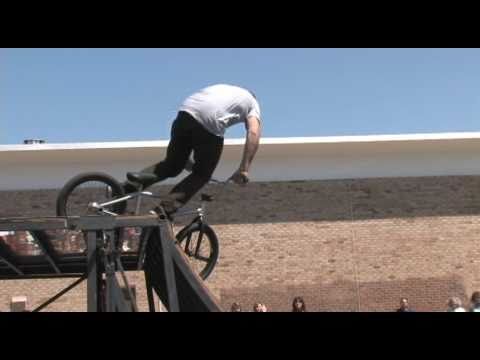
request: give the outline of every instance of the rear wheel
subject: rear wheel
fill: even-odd
[[[95,202],[100,204],[119,197],[123,196],[124,192],[123,188],[117,180],[107,174],[94,172],[90,173],[86,173],[76,176],[66,183],[60,192],[57,198],[56,209],[57,216],[79,216],[94,215],[99,213],[97,209],[93,209],[88,205]],[[105,209],[118,215],[123,214],[126,209],[126,201],[105,207]]]
[[[124,190],[120,183],[112,177],[103,173],[92,172],[80,174],[74,177],[66,183],[57,196],[56,209],[57,216],[77,216],[98,215],[103,214],[98,210],[93,208],[89,205],[94,202],[100,204],[120,197],[124,195]],[[83,243],[82,247],[86,249],[86,234],[82,231],[64,230],[65,233],[61,235],[66,242],[72,236]],[[120,215],[124,213],[127,205],[126,201],[105,207],[104,210]],[[116,246],[120,246],[124,238],[124,228],[119,228],[115,230]],[[57,230],[57,236],[60,235]]]

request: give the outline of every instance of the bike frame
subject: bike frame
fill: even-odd
[[[116,204],[127,201],[131,199],[136,199],[135,216],[140,214],[141,201],[142,197],[147,197],[161,199],[161,196],[155,195],[151,192],[141,190],[136,192],[125,195],[123,197],[113,200],[99,204],[95,202],[90,204],[89,206],[96,209],[96,210],[113,216],[119,215],[104,209],[105,206],[115,205]],[[184,217],[190,215],[197,215],[191,223],[198,222],[203,223],[206,215],[206,201],[201,200],[201,206],[195,210],[182,210],[174,214],[174,218],[179,217]],[[230,180],[222,181],[212,178],[208,182],[224,186],[230,182]],[[165,211],[162,215],[166,216]]]
[[[90,207],[95,209],[100,212],[114,216],[119,215],[104,208],[105,207],[113,205],[133,199],[136,199],[135,216],[140,214],[141,201],[143,197],[147,197],[160,199],[161,197],[152,193],[148,191],[139,191],[124,196],[120,198],[99,204],[95,202],[90,204]],[[206,207],[206,201],[202,201],[200,207],[195,210],[182,210],[174,214],[174,217],[182,217],[190,215],[197,215],[193,222],[199,221],[203,221],[205,217]]]
[[[190,249],[191,235],[187,236],[185,243],[185,247],[184,251],[188,255],[204,261],[209,262],[209,258],[199,256],[200,245],[205,232],[206,222],[206,212],[207,202],[211,201],[211,197],[207,195],[202,194],[201,199],[201,206],[193,210],[180,210],[168,217],[162,206],[158,207],[165,219],[170,218],[170,225],[173,231],[173,223],[177,217],[185,217],[190,215],[194,215],[192,220],[186,225],[181,228],[176,237],[196,223],[199,227],[199,236],[195,249]],[[100,214],[106,214],[112,216],[120,215],[106,209],[106,207],[118,204],[132,200],[136,200],[134,215],[140,215],[142,198],[146,197],[158,199],[163,197],[156,195],[149,191],[146,191],[140,186],[137,191],[102,203],[92,202],[88,204],[89,208],[94,210]],[[142,232],[139,245],[139,252],[137,269],[141,270],[144,262],[146,246],[149,238],[148,229],[145,234]],[[221,181],[211,178],[208,182],[226,186],[231,180]],[[107,185],[106,191],[107,195],[111,195],[111,188]],[[119,237],[118,245],[115,246],[120,246],[122,242]]]

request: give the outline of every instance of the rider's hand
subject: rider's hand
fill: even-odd
[[[229,181],[233,181],[235,183],[239,185],[244,185],[249,182],[248,173],[247,171],[241,171],[239,168],[229,179]]]

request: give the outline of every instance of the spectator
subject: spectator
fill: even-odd
[[[400,301],[400,308],[395,311],[400,312],[414,312],[414,310],[410,307],[409,303],[408,298],[401,298]]]
[[[267,309],[265,305],[261,303],[255,303],[253,307],[253,312],[267,312]]]
[[[234,302],[231,307],[231,312],[242,312],[241,305],[239,303],[235,302]]]
[[[473,293],[471,297],[471,302],[472,306],[470,310],[470,312],[480,312],[480,291],[477,291]]]
[[[124,235],[122,247],[122,251],[127,252],[134,250],[133,249],[133,242],[136,236],[136,233],[135,228],[131,227],[127,227],[124,231]]]
[[[306,312],[306,306],[304,301],[302,297],[296,297],[293,299],[292,308],[292,312]]]
[[[448,301],[448,308],[447,312],[465,312],[465,310],[462,306],[462,302],[460,298],[458,297],[451,297]]]

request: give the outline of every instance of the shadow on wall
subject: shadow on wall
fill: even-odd
[[[208,185],[201,191],[214,195],[214,201],[208,205],[208,221],[213,224],[271,223],[307,221],[342,221],[393,218],[410,218],[422,216],[439,216],[476,215],[480,214],[480,176],[449,176],[443,177],[388,178],[348,180],[303,181],[251,183],[244,187],[233,185],[224,186]],[[57,190],[37,190],[35,191],[18,191],[0,192],[0,217],[31,216],[54,216]],[[156,186],[151,189],[160,194],[166,194],[172,186]],[[198,206],[199,192],[187,207],[192,208]],[[150,200],[145,202],[143,212],[151,209],[155,204]]]
[[[288,286],[272,283],[250,288],[228,288],[221,291],[221,304],[224,309],[229,309],[232,303],[237,302],[241,304],[243,311],[251,312],[253,304],[257,302],[265,303],[269,311],[288,312],[292,310],[292,300],[297,296],[304,297],[308,312],[388,312],[395,311],[399,306],[400,297],[407,297],[414,311],[446,311],[448,297],[457,296],[461,298],[464,304],[469,304],[469,299],[462,281],[461,277],[451,276],[453,277],[425,278],[411,278],[400,281],[396,280],[373,282],[362,282],[357,289],[357,285],[351,281],[339,281],[323,285],[320,279],[315,284],[309,285]]]

